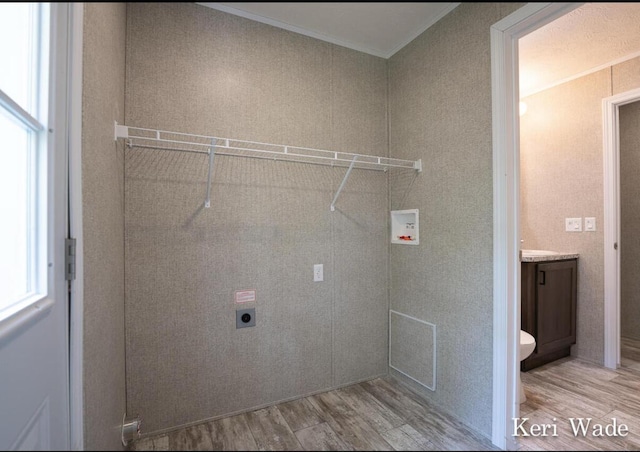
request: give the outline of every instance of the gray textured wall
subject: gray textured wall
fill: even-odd
[[[578,268],[577,343],[572,349],[573,355],[602,364],[604,357],[604,279],[603,228],[604,224],[602,122],[602,99],[640,86],[640,59],[636,58],[530,96],[524,99],[528,106],[527,113],[520,118],[521,128],[520,156],[521,160],[521,233],[525,249],[547,249],[580,253]],[[566,217],[582,217],[592,217],[596,218],[596,232],[565,233]]]
[[[614,66],[611,74],[612,90],[612,95],[622,93],[640,87],[640,58],[634,58]]]
[[[521,229],[524,249],[546,249],[579,253],[578,266],[577,323],[577,343],[572,349],[573,355],[602,364],[604,347],[603,312],[604,280],[603,275],[603,229],[604,223],[602,147],[602,99],[610,95],[610,70],[606,69],[525,98],[528,112],[520,118],[521,128]],[[579,217],[583,218],[595,216],[597,230],[593,232],[565,232],[565,217]]]
[[[493,232],[492,191],[491,83],[490,26],[518,8],[523,4],[493,3],[463,3],[453,11],[392,57],[389,62],[390,155],[397,158],[422,158],[424,171],[408,188],[403,209],[420,209],[420,246],[392,245],[390,255],[392,280],[390,301],[392,309],[437,325],[437,386],[435,392],[423,390],[428,397],[486,436],[491,434],[492,378],[492,236]],[[400,199],[400,190],[395,187],[395,177],[390,191]]]
[[[620,107],[619,119],[620,123],[620,172],[621,234],[620,240],[621,278],[620,294],[621,298],[621,336],[640,340],[640,280],[638,276],[640,269],[640,236],[637,232],[640,228],[640,181],[638,177],[640,173],[640,101]]]
[[[83,61],[82,176],[84,259],[84,419],[85,450],[121,450],[121,427],[125,404],[124,262],[124,172],[123,151],[113,141],[113,122],[124,122],[125,47],[126,9],[125,4],[87,3],[84,8]]]
[[[196,155],[143,150],[125,151],[125,232],[127,391],[128,412],[142,414],[146,434],[381,375],[387,373],[388,296],[387,177],[384,173],[354,171],[333,212],[328,211],[331,200],[345,173],[345,169],[217,156],[210,209],[202,209],[206,180],[206,158]],[[368,154],[387,155],[387,61],[197,5],[181,3],[149,4],[129,3],[127,13],[126,121],[128,125]],[[235,330],[234,290],[257,289],[256,328]],[[312,282],[312,265],[323,263],[325,282]]]

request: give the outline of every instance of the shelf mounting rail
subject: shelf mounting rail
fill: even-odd
[[[330,207],[331,211],[335,211],[335,204],[353,169],[384,171],[391,169],[407,169],[422,172],[421,158],[415,161],[382,157],[377,156],[333,151],[225,138],[127,126],[114,122],[114,140],[123,139],[128,147],[181,152],[199,153],[208,155],[209,166],[205,207],[210,207],[211,197],[211,187],[215,156],[220,155],[273,160],[341,167],[348,167],[347,172],[334,197]]]

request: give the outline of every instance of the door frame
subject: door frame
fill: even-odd
[[[76,239],[76,276],[70,287],[69,359],[70,395],[70,428],[71,450],[84,450],[84,410],[83,387],[83,268],[82,200],[81,144],[82,140],[82,98],[83,18],[84,8],[83,3],[69,3],[67,11],[68,23],[68,32],[67,51],[69,56],[67,72],[68,96],[68,189],[69,235]]]
[[[604,269],[605,273],[604,288],[604,366],[615,370],[620,363],[620,254],[617,249],[620,235],[620,154],[619,131],[619,107],[640,100],[640,88],[602,99],[603,117],[603,152],[604,174]]]
[[[492,111],[494,235],[493,233],[493,371],[492,443],[501,449],[516,450],[518,446],[516,439],[510,434],[513,423],[519,416],[518,391],[518,357],[520,318],[520,223],[519,219],[520,205],[519,130],[518,39],[534,31],[582,5],[582,3],[529,3],[491,26]]]
[[[59,284],[60,299],[56,302],[64,306],[64,339],[65,394],[62,402],[65,406],[65,448],[83,450],[82,355],[82,313],[76,308],[82,306],[82,293],[77,299],[67,288],[65,277],[65,245],[62,239],[67,237],[70,229],[81,230],[81,215],[70,207],[73,196],[70,179],[79,187],[80,178],[79,168],[80,143],[82,120],[81,102],[82,64],[82,4],[52,3],[50,7],[50,19],[46,28],[49,34],[49,75],[48,79],[49,113],[49,130],[46,138],[49,142],[47,169],[47,180],[56,187],[48,190],[48,214],[56,226],[48,225],[47,253],[50,267],[54,268],[54,276],[48,269],[45,273]],[[51,300],[37,303],[34,309],[26,308],[4,323],[1,336],[7,338],[25,326],[47,315],[55,304]],[[80,269],[77,280],[71,284],[71,292],[82,287],[82,273]],[[81,270],[82,257],[78,256]],[[48,410],[48,404],[43,404],[44,409]],[[49,279],[49,289],[53,285]]]

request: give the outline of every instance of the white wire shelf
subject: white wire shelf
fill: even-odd
[[[422,172],[421,159],[415,161],[374,156],[368,155],[258,142],[210,136],[199,135],[168,131],[119,125],[115,123],[114,139],[124,139],[128,147],[180,152],[185,152],[205,154],[209,156],[209,168],[206,207],[210,207],[210,200],[211,180],[215,155],[220,155],[249,158],[264,159],[340,167],[349,167],[331,205],[331,211],[335,210],[335,203],[347,180],[352,169],[358,169],[384,171],[391,169],[407,169]]]

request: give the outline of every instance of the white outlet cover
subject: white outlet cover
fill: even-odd
[[[323,264],[315,264],[314,267],[314,282],[322,282],[323,280]]]
[[[581,232],[582,230],[582,218],[566,218],[565,221],[565,231],[570,232]]]
[[[585,217],[585,223],[584,227],[585,231],[596,231],[596,221],[595,217]]]

